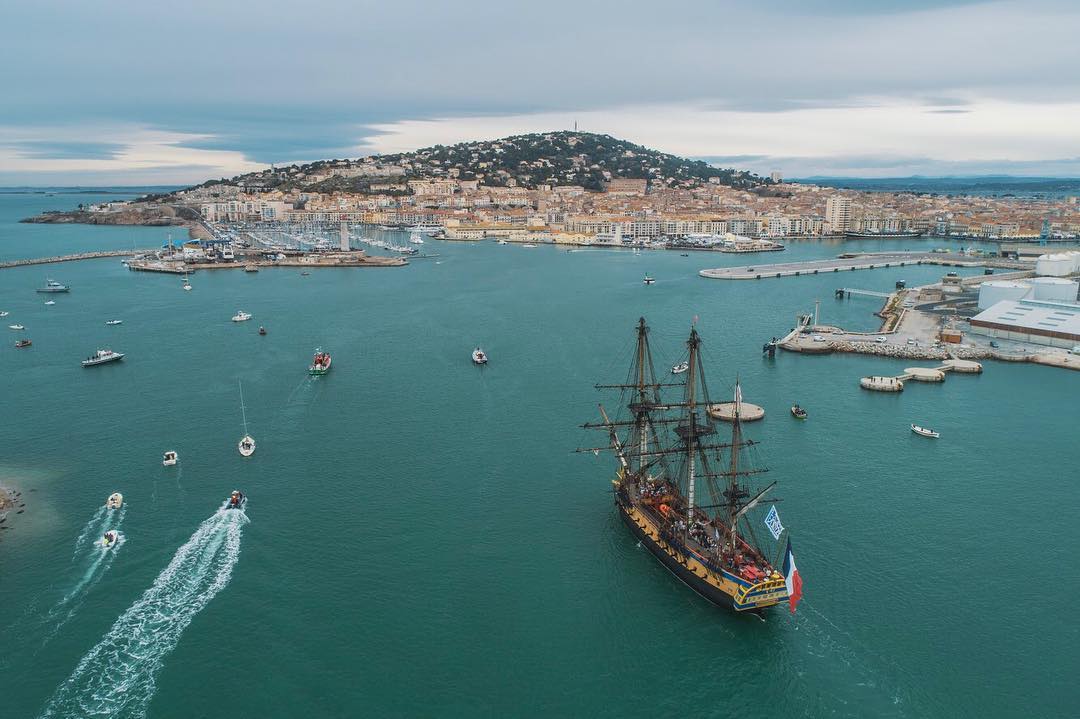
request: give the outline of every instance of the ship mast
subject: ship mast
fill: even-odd
[[[687,474],[688,488],[687,495],[686,528],[684,533],[688,533],[693,522],[693,514],[695,502],[695,449],[696,429],[695,392],[697,380],[698,360],[698,348],[701,341],[693,327],[687,343],[689,349],[687,391],[686,401],[688,416],[688,429],[686,441],[687,457]]]

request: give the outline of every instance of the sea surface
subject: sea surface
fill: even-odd
[[[3,716],[275,717],[1067,717],[1080,705],[1077,547],[1080,542],[1077,427],[1080,374],[1046,367],[988,363],[983,373],[887,395],[861,391],[857,379],[924,363],[857,356],[761,358],[760,346],[821,300],[821,322],[873,331],[879,299],[834,300],[838,285],[888,292],[898,278],[915,285],[942,276],[945,267],[913,267],[746,282],[706,281],[695,274],[703,267],[827,257],[855,248],[926,248],[926,241],[801,242],[780,253],[750,257],[701,253],[604,251],[427,241],[423,257],[402,268],[196,272],[187,293],[176,276],[129,272],[117,258],[0,271],[4,342],[0,350],[0,483],[20,493],[25,513],[9,515],[0,531],[0,681]],[[572,453],[603,439],[578,427],[598,418],[596,384],[625,378],[638,317],[646,316],[658,367],[676,362],[696,316],[713,398],[729,398],[738,376],[747,400],[766,407],[765,420],[745,427],[778,484],[775,495],[803,577],[805,597],[795,614],[777,606],[762,619],[717,609],[679,583],[620,524],[611,499],[612,457]],[[0,259],[162,244],[169,229],[18,225],[18,217],[86,202],[87,195],[0,195]],[[84,370],[78,361],[102,346],[128,353],[123,362]],[[239,385],[258,452],[246,460],[235,451],[243,426]],[[331,373],[312,379],[305,371],[317,346],[334,353]],[[51,307],[34,290],[48,276],[73,287]],[[243,513],[219,509],[234,487],[250,497]],[[23,323],[33,348],[16,350],[11,322]],[[107,553],[93,543],[110,527],[123,539]],[[937,442],[911,434],[912,421],[941,431]],[[101,508],[115,490],[127,500],[121,513]],[[477,344],[492,358],[482,370],[468,360]],[[794,400],[810,410],[805,423],[789,417]],[[180,454],[178,467],[161,467],[167,448]],[[229,322],[239,308],[255,314],[249,323]]]

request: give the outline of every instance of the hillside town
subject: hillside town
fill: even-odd
[[[767,178],[672,156],[603,135],[559,132],[429,148],[410,153],[276,167],[227,180],[214,181],[149,200],[195,212],[209,223],[334,224],[344,222],[399,227],[440,227],[444,239],[471,240],[490,238],[570,244],[657,244],[694,249],[725,248],[739,250],[783,249],[776,240],[851,234],[886,237],[906,234],[995,241],[1074,239],[1080,235],[1080,205],[1075,197],[1046,199],[846,190],[784,180],[778,171]],[[90,207],[99,212],[117,211],[117,206]]]

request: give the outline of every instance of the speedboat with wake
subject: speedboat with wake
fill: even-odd
[[[116,544],[118,537],[118,533],[114,530],[109,530],[104,533],[103,537],[100,541],[101,546],[108,549]]]
[[[474,364],[479,365],[485,365],[488,361],[488,357],[480,347],[477,347],[472,353],[471,357]]]
[[[309,369],[309,375],[324,375],[330,370],[332,359],[330,353],[317,349]]]
[[[238,490],[233,490],[229,498],[226,509],[243,509],[246,502],[246,496]]]
[[[119,319],[114,319],[105,322],[105,325],[110,326],[114,326],[122,324],[123,321]]]
[[[910,427],[912,432],[921,436],[932,438],[939,438],[940,434],[932,429],[923,427],[911,423]]]
[[[107,509],[119,509],[123,503],[123,497],[121,493],[115,492],[108,497],[106,505]]]

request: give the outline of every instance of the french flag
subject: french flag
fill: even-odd
[[[787,545],[783,567],[787,591],[789,596],[789,605],[791,613],[795,613],[797,603],[802,599],[802,581],[795,563],[790,540],[789,538]]]

